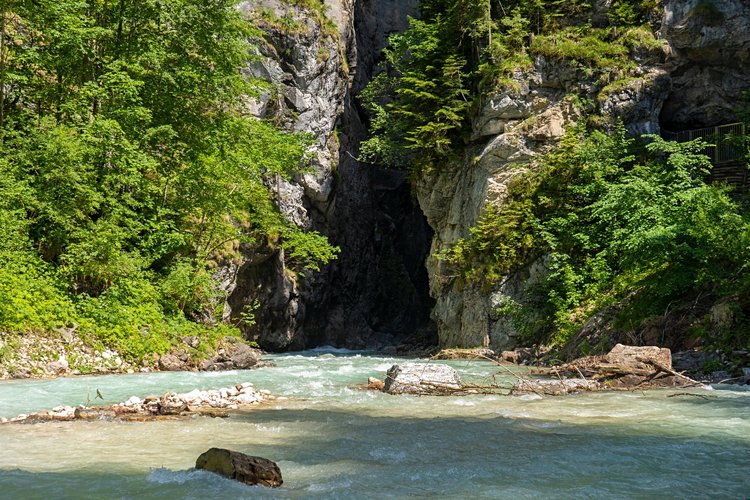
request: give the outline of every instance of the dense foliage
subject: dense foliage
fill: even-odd
[[[410,20],[410,27],[405,33],[392,35],[386,53],[387,71],[380,73],[359,97],[371,116],[371,137],[361,145],[361,159],[399,168],[413,168],[417,173],[440,167],[451,160],[457,146],[463,144],[475,103],[483,93],[504,86],[519,85],[511,77],[518,72],[531,68],[533,55],[566,60],[585,68],[588,77],[602,87],[628,78],[634,67],[632,55],[638,51],[656,49],[659,45],[645,20],[658,4],[656,0],[620,0],[613,2],[605,27],[592,28],[592,2],[584,0],[514,0],[499,2],[484,0],[430,0],[420,2],[421,18]]]
[[[150,351],[163,352],[172,340],[188,332],[218,333],[186,320],[221,316],[211,269],[220,261],[237,257],[240,244],[285,246],[298,268],[314,268],[334,257],[337,251],[318,233],[304,233],[282,217],[272,200],[265,181],[304,168],[309,138],[277,131],[272,125],[245,115],[246,99],[258,93],[260,83],[245,79],[239,69],[251,58],[256,34],[235,9],[236,0],[20,0],[1,3],[0,20],[0,329],[7,331],[48,330],[64,326],[73,327],[136,358]]]
[[[661,44],[648,21],[660,16],[660,0],[615,0],[606,7],[591,1],[531,0],[426,0],[420,3],[421,18],[411,20],[408,31],[391,37],[384,70],[359,97],[371,116],[371,137],[361,145],[361,159],[410,170],[417,176],[453,163],[465,163],[465,144],[470,143],[471,121],[485,94],[516,89],[539,58],[558,62],[575,71],[588,89],[587,95],[570,95],[592,126],[597,123],[610,132],[581,128],[569,131],[556,150],[539,160],[528,175],[516,175],[510,182],[508,199],[497,205],[489,204],[469,236],[440,256],[454,267],[445,274],[458,277],[457,286],[482,284],[489,294],[508,276],[534,267],[534,275],[522,298],[502,300],[496,313],[505,317],[533,343],[566,344],[586,321],[599,313],[624,331],[635,331],[650,319],[679,309],[680,334],[686,331],[722,347],[747,347],[750,342],[750,303],[746,300],[750,279],[746,267],[750,254],[747,210],[726,187],[704,183],[709,162],[701,153],[701,144],[671,144],[655,136],[634,141],[606,120],[595,118],[596,101],[638,77],[638,61],[659,57]],[[710,315],[712,304],[722,304],[727,311],[720,322]]]
[[[465,281],[480,281],[489,286],[500,283],[502,277],[536,260],[545,268],[543,279],[529,289],[520,303],[503,303],[503,313],[529,336],[526,340],[565,343],[587,318],[608,306],[616,304],[620,320],[630,327],[639,325],[646,317],[662,315],[686,303],[696,304],[701,297],[734,304],[734,320],[729,331],[717,332],[716,343],[745,348],[750,341],[747,304],[742,303],[750,285],[750,221],[745,210],[730,197],[729,187],[704,183],[710,164],[702,153],[702,143],[669,143],[656,136],[648,136],[645,145],[626,138],[623,128],[613,133],[578,129],[569,132],[555,152],[547,156],[533,174],[522,176],[511,186],[510,201],[501,207],[487,210],[469,238],[460,241],[447,256]],[[696,318],[694,334],[704,334],[701,318]]]

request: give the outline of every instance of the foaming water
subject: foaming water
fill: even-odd
[[[144,422],[84,421],[0,426],[0,498],[395,498],[412,497],[543,498],[664,497],[695,498],[716,497],[741,498],[750,494],[750,393],[727,385],[710,390],[597,393],[558,398],[489,396],[441,397],[391,396],[356,388],[370,376],[380,377],[397,360],[334,349],[321,349],[302,353],[268,357],[279,366],[257,370],[214,373],[163,373],[0,383],[0,415],[7,417],[64,404],[79,405],[99,389],[108,403],[170,390],[208,389],[248,381],[281,397],[271,404],[220,419],[197,417],[182,421]],[[251,488],[192,468],[198,455],[214,445],[272,459],[281,466],[285,483],[280,489]],[[510,384],[514,373],[483,362],[450,362],[467,382]]]

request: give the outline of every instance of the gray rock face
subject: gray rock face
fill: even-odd
[[[750,87],[750,5],[745,0],[713,0],[709,2],[698,0],[666,0],[664,4],[664,16],[662,24],[662,35],[670,44],[672,56],[668,62],[672,81],[672,91],[664,104],[661,121],[671,130],[712,126],[735,120],[734,114],[744,91]]]
[[[568,66],[563,64],[556,68],[543,59],[539,59],[537,69],[529,74],[517,74],[520,90],[511,92],[505,90],[487,98],[481,112],[474,122],[474,136],[478,140],[467,148],[465,161],[423,178],[417,184],[417,196],[428,221],[435,232],[432,244],[432,255],[426,263],[430,278],[430,293],[437,300],[431,316],[437,325],[440,347],[469,347],[486,346],[498,352],[512,346],[517,333],[498,311],[502,302],[518,300],[527,285],[537,279],[544,266],[542,262],[509,277],[496,289],[488,293],[483,284],[456,283],[445,263],[434,256],[467,235],[469,228],[475,225],[488,205],[500,206],[507,200],[509,183],[515,178],[526,173],[535,155],[552,147],[564,133],[565,127],[577,119],[580,113],[565,96],[571,90],[559,87],[569,84],[578,89],[581,80],[567,76]]]
[[[610,92],[600,104],[602,111],[605,115],[620,119],[626,126],[629,133],[635,136],[646,134],[656,134],[660,132],[659,119],[664,101],[668,98],[672,87],[672,80],[663,68],[654,68],[641,77],[625,82],[621,87]]]
[[[612,364],[627,368],[634,370],[647,369],[651,369],[653,365],[649,361],[655,363],[668,369],[672,369],[672,357],[670,349],[666,348],[660,348],[656,346],[630,346],[618,344],[606,355],[607,361]]]
[[[338,33],[325,30],[317,18],[300,7],[276,0],[242,2],[239,8],[244,15],[251,19],[265,32],[265,43],[260,44],[259,60],[246,67],[247,75],[270,81],[273,87],[250,107],[259,116],[270,117],[290,130],[309,133],[316,139],[312,152],[312,170],[288,180],[278,178],[272,186],[279,210],[298,226],[307,230],[317,227],[316,218],[332,209],[334,180],[339,154],[339,142],[334,130],[344,110],[344,103],[349,91],[350,79],[347,70],[347,59],[355,56],[352,10],[354,0],[327,0],[326,6],[327,15],[338,29]],[[281,249],[245,248],[248,258],[239,264],[228,263],[219,272],[224,280],[223,289],[229,294],[224,318],[240,323],[248,338],[258,341],[262,348],[275,351],[305,347],[305,340],[301,333],[305,308],[299,281],[287,267],[286,257]],[[248,325],[241,321],[244,314],[251,312],[255,315],[255,325]],[[295,26],[292,30],[274,22],[273,18],[290,20]]]
[[[406,28],[407,14],[416,14],[416,0],[325,0],[327,15],[339,30],[338,35],[325,31],[303,8],[276,0],[241,3],[241,12],[257,21],[266,34],[259,61],[247,67],[247,74],[274,82],[275,87],[251,106],[258,116],[271,116],[291,130],[310,132],[316,140],[313,153],[313,171],[287,181],[279,179],[273,187],[281,211],[302,228],[318,230],[343,249],[339,258],[320,273],[308,273],[301,279],[289,269],[283,251],[247,248],[247,259],[239,264],[227,263],[219,272],[228,297],[225,319],[241,323],[242,313],[251,311],[256,300],[260,307],[254,311],[255,325],[242,326],[246,335],[270,351],[299,349],[325,343],[355,348],[378,342],[386,343],[428,324],[431,304],[427,291],[427,275],[423,265],[432,234],[413,198],[404,174],[376,170],[353,160],[365,129],[352,96],[377,72],[378,59],[390,33]],[[257,13],[261,11],[296,21],[299,29],[283,30]]]
[[[447,365],[437,364],[413,364],[393,365],[388,371],[384,382],[383,393],[396,394],[441,395],[462,389],[459,376],[455,369]]]
[[[251,485],[259,485],[270,487],[280,487],[283,483],[281,472],[277,464],[270,460],[261,457],[249,456],[239,452],[217,448],[212,448],[199,456],[196,462],[196,469],[202,469]]]
[[[441,252],[466,235],[489,205],[501,206],[507,198],[509,182],[533,167],[535,157],[555,146],[567,127],[580,119],[582,113],[570,95],[586,98],[604,118],[620,119],[632,135],[713,125],[731,120],[742,92],[750,86],[750,5],[741,0],[665,0],[662,20],[652,20],[665,44],[662,52],[658,48],[636,55],[638,67],[630,77],[606,89],[573,63],[536,57],[531,68],[514,76],[518,85],[482,98],[465,153],[465,160],[419,180],[415,188],[417,205],[404,174],[383,171],[356,163],[358,141],[365,135],[364,120],[353,97],[379,70],[381,53],[389,34],[407,27],[407,16],[417,13],[417,0],[325,0],[327,11],[339,32],[337,36],[325,31],[301,7],[277,0],[241,3],[241,10],[251,17],[262,8],[297,21],[299,29],[285,31],[271,22],[258,21],[266,34],[259,61],[247,67],[248,74],[273,81],[275,87],[251,106],[259,116],[269,116],[293,130],[312,132],[316,140],[312,172],[274,183],[280,209],[300,227],[319,230],[343,249],[340,258],[319,273],[301,279],[289,270],[285,253],[274,249],[247,248],[248,260],[226,264],[219,272],[229,297],[225,318],[237,323],[257,299],[256,324],[245,328],[246,335],[270,351],[297,349],[326,343],[355,348],[398,341],[408,332],[429,328],[430,313],[442,347],[489,347],[498,351],[514,346],[518,333],[508,319],[508,310],[523,301],[524,291],[544,274],[546,266],[543,258],[506,279],[493,289],[456,283],[445,263],[426,255]],[[593,24],[604,27],[611,1],[597,0],[594,4]]]
[[[674,131],[731,122],[743,92],[750,86],[750,3],[741,0],[689,1],[666,0],[663,19],[653,21],[664,41],[663,50],[656,48],[635,55],[637,67],[630,78],[607,87],[585,75],[574,63],[537,57],[531,69],[514,75],[515,89],[502,89],[481,99],[463,162],[450,166],[419,181],[415,191],[433,232],[432,255],[450,248],[459,238],[467,236],[488,206],[502,206],[506,199],[510,181],[534,167],[535,157],[555,146],[567,127],[577,122],[583,113],[571,102],[571,95],[588,99],[602,117],[622,121],[630,134],[660,133],[662,127]],[[445,263],[430,256],[427,261],[431,295],[437,301],[431,316],[437,324],[440,347],[467,347],[488,346],[497,352],[513,347],[519,333],[508,319],[508,312],[523,303],[525,291],[545,274],[546,264],[543,258],[516,272],[488,291],[485,286],[456,282]],[[595,2],[595,23],[605,23],[610,1]]]

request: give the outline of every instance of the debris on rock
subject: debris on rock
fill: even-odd
[[[672,358],[670,349],[653,346],[629,346],[618,344],[605,356],[589,356],[577,359],[569,363],[549,369],[545,373],[562,378],[567,377],[591,380],[605,384],[606,388],[617,389],[634,389],[688,387],[699,387],[704,385],[672,369]]]
[[[391,394],[445,395],[453,394],[464,390],[458,374],[455,369],[447,365],[428,363],[421,364],[411,363],[412,364],[394,365],[388,370],[382,391]]]
[[[168,392],[161,396],[147,396],[142,399],[134,395],[124,402],[112,405],[90,407],[82,405],[78,407],[60,406],[44,412],[19,415],[9,421],[13,423],[31,423],[51,421],[106,419],[131,420],[151,420],[183,418],[194,415],[202,415],[222,417],[228,416],[227,411],[248,407],[274,398],[268,391],[255,389],[251,383],[244,383],[231,387],[204,391],[195,389],[187,393],[178,394],[173,392]]]
[[[465,349],[461,348],[443,349],[429,359],[436,360],[495,360],[497,357],[494,351],[488,348],[480,347],[481,348]]]

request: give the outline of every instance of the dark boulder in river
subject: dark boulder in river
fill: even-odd
[[[457,391],[461,391],[462,387],[458,373],[451,366],[440,364],[414,364],[394,365],[389,369],[384,383],[383,392],[394,394],[401,394],[406,393],[424,395],[432,395],[453,394]]]
[[[196,469],[202,469],[251,485],[259,485],[271,487],[281,486],[283,482],[281,472],[277,464],[270,460],[260,457],[250,456],[239,452],[217,448],[212,448],[199,456],[196,462]]]

